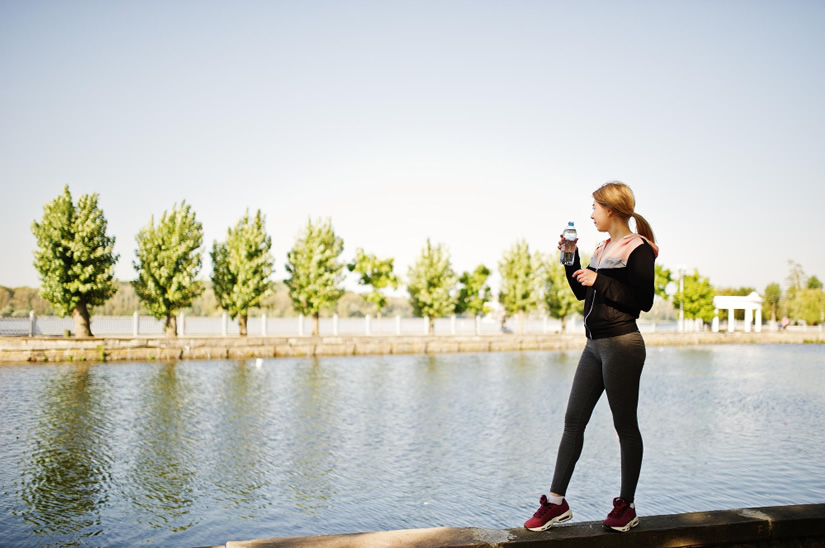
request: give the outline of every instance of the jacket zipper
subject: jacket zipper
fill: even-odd
[[[587,325],[587,320],[589,316],[592,312],[595,305],[596,292],[595,288],[593,294],[593,298],[591,302],[591,307],[587,314],[585,316],[583,322],[586,332],[589,331],[589,327]],[[589,338],[592,338],[592,330],[589,335]]]

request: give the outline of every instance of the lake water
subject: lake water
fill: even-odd
[[[442,526],[519,527],[536,509],[539,496],[549,487],[567,396],[579,351],[266,360],[262,362],[206,361],[155,363],[0,365],[0,528],[3,546],[132,546],[142,544],[197,546],[251,538]],[[640,420],[646,454],[636,500],[640,515],[825,501],[825,345],[736,346],[651,347],[642,379]],[[602,397],[586,433],[584,450],[568,493],[576,521],[603,520],[619,490],[619,449],[606,401]]]

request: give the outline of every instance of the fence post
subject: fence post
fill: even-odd
[[[339,317],[337,311],[333,316],[333,336],[337,337],[339,333],[339,329],[338,325]]]
[[[261,318],[262,326],[262,330],[261,332],[263,337],[267,336],[267,318],[266,313],[263,313]]]
[[[137,337],[139,333],[139,315],[137,309],[133,314],[133,337]]]
[[[401,318],[400,314],[396,316],[396,335],[401,335]]]
[[[225,310],[222,314],[222,336],[225,337],[228,335],[228,315],[226,311]]]
[[[304,328],[303,330],[304,324],[304,318],[303,314],[299,314],[298,325],[298,336],[303,336],[304,334]]]
[[[30,310],[29,318],[30,322],[29,336],[34,337],[36,331],[35,324],[36,320],[35,315],[33,310]]]

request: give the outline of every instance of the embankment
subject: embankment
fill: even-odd
[[[135,361],[198,359],[235,359],[361,355],[450,353],[467,352],[499,352],[578,349],[583,347],[585,340],[582,334],[565,334],[527,335],[504,334],[477,336],[397,336],[245,337],[205,337],[199,336],[172,338],[158,337],[116,337],[94,338],[32,337],[0,337],[0,362]],[[817,329],[808,332],[662,333],[644,333],[648,346],[726,344],[825,343],[825,334]]]

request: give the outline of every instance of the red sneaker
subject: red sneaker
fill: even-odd
[[[546,496],[542,495],[540,499],[540,506],[533,516],[524,525],[528,530],[535,531],[544,531],[550,528],[553,524],[566,522],[572,518],[572,513],[566,500],[563,500],[561,504],[555,504],[549,503]]]
[[[607,518],[603,523],[604,527],[620,532],[628,532],[631,528],[636,526],[640,523],[634,508],[628,502],[621,498],[615,498],[613,502],[614,508],[609,514]]]

